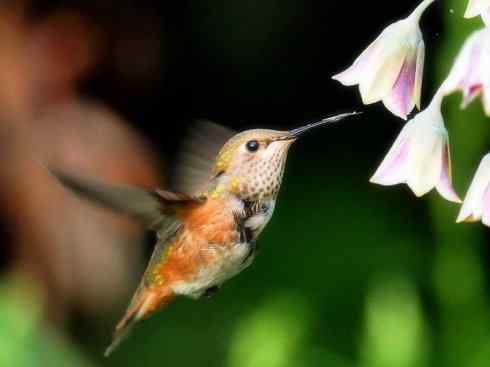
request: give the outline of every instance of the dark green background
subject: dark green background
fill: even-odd
[[[97,320],[74,322],[69,339],[39,324],[39,301],[29,285],[20,285],[5,278],[0,288],[0,366],[218,366],[239,367],[328,366],[337,367],[488,366],[490,362],[490,305],[487,263],[486,230],[482,225],[455,225],[458,207],[433,194],[418,200],[406,187],[383,188],[367,182],[403,124],[380,106],[361,108],[357,90],[343,88],[329,77],[349,64],[385,25],[407,14],[417,1],[386,2],[273,0],[204,0],[178,3],[143,2],[165,31],[167,73],[138,88],[119,90],[103,72],[87,85],[88,92],[103,99],[131,119],[171,160],[174,142],[194,118],[205,117],[239,129],[255,126],[288,127],[331,113],[351,109],[367,111],[360,117],[317,132],[292,148],[275,216],[260,239],[261,253],[252,267],[231,281],[214,298],[197,302],[181,298],[143,324],[108,360],[101,355],[122,308]],[[462,19],[466,0],[445,0],[432,7],[424,19],[423,28],[428,47],[423,99],[426,106],[432,92],[446,75],[464,38],[482,22]],[[488,124],[477,102],[466,111],[459,111],[460,96],[448,97],[444,114],[450,134],[456,188],[462,196],[487,146]],[[102,24],[122,9],[109,2],[95,11]]]

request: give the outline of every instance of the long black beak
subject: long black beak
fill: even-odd
[[[286,140],[296,139],[310,131],[316,128],[332,123],[340,121],[351,116],[357,115],[362,112],[352,112],[350,113],[345,113],[329,117],[323,119],[289,131],[287,135],[283,138]]]

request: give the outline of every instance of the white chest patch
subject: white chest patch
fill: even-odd
[[[219,286],[229,279],[233,277],[250,265],[252,259],[248,260],[247,258],[250,253],[250,248],[248,243],[238,243],[231,249],[225,249],[221,246],[216,246],[210,245],[207,251],[212,251],[219,254],[220,261],[214,263],[205,267],[201,267],[194,280],[190,282],[181,282],[177,283],[173,286],[173,290],[176,294],[185,295],[194,298],[198,298],[208,289],[214,286]]]

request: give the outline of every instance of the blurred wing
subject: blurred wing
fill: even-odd
[[[169,227],[176,223],[177,219],[174,215],[178,208],[192,204],[201,204],[202,201],[182,193],[177,193],[159,190],[154,191],[141,188],[121,185],[110,185],[94,179],[85,178],[73,176],[57,170],[50,169],[50,172],[67,188],[78,195],[90,200],[100,205],[110,208],[115,211],[131,216],[141,222],[146,226],[161,233],[165,233]]]
[[[177,159],[177,163],[173,176],[172,186],[184,192],[193,193],[198,193],[212,177],[212,168],[217,155],[224,144],[235,134],[233,130],[224,127],[209,121],[203,120],[199,120],[190,128],[188,136],[184,140],[181,146]]]

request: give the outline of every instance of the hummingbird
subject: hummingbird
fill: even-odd
[[[257,254],[257,239],[273,215],[278,193],[281,186],[288,151],[293,142],[315,128],[344,119],[358,113],[354,112],[334,116],[288,131],[261,129],[248,130],[234,135],[224,144],[211,164],[207,177],[195,193],[187,193],[109,184],[99,180],[71,175],[55,169],[49,171],[70,191],[95,203],[132,217],[157,233],[157,241],[148,265],[123,317],[116,326],[112,342],[105,352],[106,357],[116,348],[138,321],[146,318],[169,303],[177,296],[186,296],[197,299],[203,296],[211,296],[228,280],[250,266]]]

